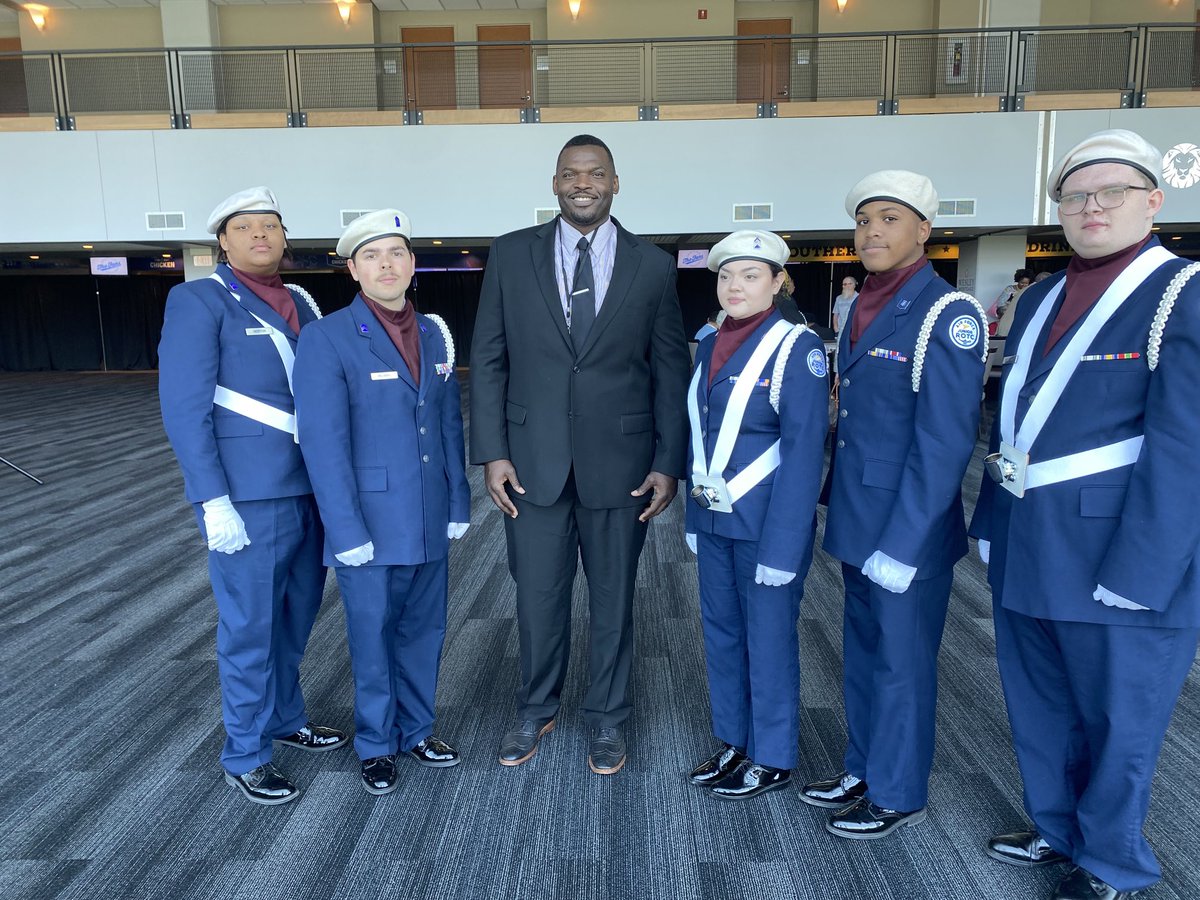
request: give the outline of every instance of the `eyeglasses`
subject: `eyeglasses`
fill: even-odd
[[[1095,197],[1099,207],[1103,209],[1111,209],[1123,206],[1128,190],[1150,191],[1150,188],[1127,185],[1117,185],[1107,187],[1091,192],[1078,192],[1062,195],[1058,201],[1060,214],[1073,215],[1081,213],[1086,206],[1090,198]]]

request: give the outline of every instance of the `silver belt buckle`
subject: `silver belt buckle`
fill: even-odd
[[[1030,455],[1005,442],[1001,442],[999,452],[989,454],[984,460],[985,468],[990,477],[1001,487],[1018,498],[1023,498],[1025,491],[1025,485]]]
[[[693,475],[693,487],[689,495],[702,507],[714,512],[731,513],[733,509],[725,479],[714,476],[703,476]]]

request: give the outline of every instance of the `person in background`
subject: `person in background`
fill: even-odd
[[[835,299],[832,311],[832,327],[835,334],[840,335],[843,327],[849,320],[851,305],[858,296],[858,281],[852,276],[845,276],[841,284],[841,292]]]

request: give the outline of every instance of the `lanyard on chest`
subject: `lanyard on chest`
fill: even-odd
[[[702,506],[717,512],[732,512],[732,504],[779,466],[779,440],[727,483],[722,476],[731,456],[752,391],[770,358],[793,328],[788,322],[778,321],[761,339],[733,387],[718,434],[711,461],[706,464],[705,444],[700,419],[698,395],[704,366],[697,367],[689,389],[688,405],[693,451],[692,496]]]

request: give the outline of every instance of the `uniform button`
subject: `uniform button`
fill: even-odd
[[[427,430],[425,426],[421,426],[419,429],[419,434],[423,435],[427,433]]]
[[[845,408],[840,411],[840,416],[845,419],[848,415],[848,412]]]
[[[575,374],[580,372],[580,368],[578,366],[574,366],[572,370]]]
[[[427,454],[422,456],[422,462],[424,463],[428,463],[429,461],[429,457]]]
[[[845,447],[845,441],[840,439],[837,443],[837,447],[840,449]]]
[[[841,386],[846,387],[850,386],[850,380],[848,377],[841,380]]]
[[[702,411],[703,413],[707,414],[708,410],[708,408],[706,404],[704,407],[703,405]]]
[[[424,400],[420,400],[418,403],[419,408],[420,407],[422,407],[425,405],[425,401]]]
[[[707,435],[707,431],[706,430],[702,430],[702,438],[706,438]]]

